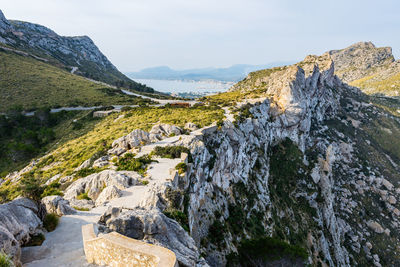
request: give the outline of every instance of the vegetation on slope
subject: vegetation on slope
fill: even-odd
[[[370,94],[382,94],[390,96],[399,96],[400,92],[400,73],[395,73],[391,76],[384,78],[379,78],[379,73],[375,73],[375,74],[353,81],[350,84],[353,86],[361,88],[365,93]]]
[[[0,50],[0,112],[4,112],[17,105],[23,107],[24,110],[31,110],[46,107],[75,106],[85,106],[114,105],[123,104],[130,105],[149,102],[149,100],[123,94],[119,89],[114,89],[110,87],[92,82],[82,77],[75,75],[56,67],[32,58]]]
[[[16,109],[7,113],[6,115],[0,115],[0,177],[5,175],[9,172],[21,168],[25,165],[33,158],[66,141],[77,137],[91,129],[96,122],[101,120],[97,118],[93,118],[91,111],[63,111],[56,113],[50,113],[48,109],[41,109],[34,113],[36,114],[30,117],[21,115],[20,110]]]
[[[114,140],[131,132],[136,129],[150,130],[152,126],[158,123],[162,123],[173,124],[182,127],[188,122],[192,122],[201,127],[222,119],[224,115],[223,109],[211,107],[178,108],[170,107],[140,107],[122,113],[123,117],[117,118],[122,114],[113,114],[97,123],[93,128],[88,128],[86,133],[78,137],[62,143],[50,153],[41,159],[35,166],[32,171],[32,175],[38,178],[45,180],[57,174],[69,175],[75,173],[74,169],[80,165],[86,160],[92,158],[97,158],[105,154]]]

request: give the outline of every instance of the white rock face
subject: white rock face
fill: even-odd
[[[119,155],[130,149],[146,144],[150,142],[149,134],[146,132],[142,130],[136,129],[129,134],[120,138],[116,140],[112,143],[112,147],[114,147],[107,153],[112,154]]]
[[[110,185],[112,186],[108,186],[105,188],[103,190],[99,195],[96,200],[95,205],[98,206],[99,206],[107,202],[108,201],[118,197],[122,196],[122,194],[121,190],[114,185]]]
[[[137,173],[125,171],[119,172],[112,170],[105,170],[99,173],[95,173],[88,176],[80,179],[71,184],[65,191],[64,198],[70,200],[76,198],[80,194],[87,193],[90,198],[95,201],[104,187],[114,186],[119,189],[123,189],[132,185],[137,184],[140,177]]]
[[[21,254],[20,246],[26,243],[30,240],[30,236],[39,231],[42,226],[42,222],[38,216],[39,211],[37,205],[31,200],[24,198],[20,198],[8,203],[0,205],[0,248],[6,253],[13,257],[14,262],[19,265],[20,254]]]
[[[59,216],[72,214],[76,214],[76,210],[70,207],[69,202],[69,201],[64,199],[60,196],[48,196],[42,199],[42,203],[45,205],[47,213],[53,213],[58,215]]]

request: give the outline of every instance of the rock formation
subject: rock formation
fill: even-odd
[[[32,201],[25,198],[20,198],[8,203],[0,205],[0,248],[6,253],[12,257],[16,265],[20,265],[19,259],[21,252],[20,246],[26,244],[30,240],[32,235],[41,232],[42,222],[38,215],[38,206]]]

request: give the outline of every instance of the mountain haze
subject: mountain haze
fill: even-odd
[[[289,64],[289,62],[276,62],[263,65],[255,65],[239,64],[235,65],[225,68],[212,68],[214,67],[206,68],[195,69],[179,70],[175,70],[170,68],[166,66],[162,66],[144,69],[138,72],[128,72],[127,75],[132,78],[141,79],[154,79],[177,80],[193,80],[197,81],[202,80],[209,80],[226,81],[224,82],[233,81],[237,82],[242,79],[249,73],[256,70],[264,69],[282,65]]]

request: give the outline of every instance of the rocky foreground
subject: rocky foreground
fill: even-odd
[[[78,170],[95,166],[104,170],[79,179],[72,176],[55,176],[51,180],[67,185],[63,197],[53,197],[43,200],[48,211],[62,215],[60,227],[46,236],[46,240],[41,247],[24,248],[22,260],[29,266],[54,266],[71,261],[79,265],[84,265],[81,237],[77,232],[80,226],[88,222],[96,222],[101,233],[116,231],[127,236],[166,247],[175,252],[181,266],[241,266],[245,263],[251,266],[302,266],[309,264],[316,266],[396,266],[400,264],[399,239],[399,155],[393,145],[400,132],[400,121],[397,116],[377,106],[357,88],[348,85],[335,75],[335,64],[329,52],[321,57],[309,56],[298,64],[252,74],[233,88],[227,95],[235,93],[239,100],[234,105],[225,108],[227,118],[222,122],[198,130],[194,124],[186,125],[185,130],[173,125],[156,125],[148,132],[138,129],[114,142],[106,155],[83,162]],[[41,225],[35,214],[35,208],[23,207],[33,212],[32,226],[21,235],[6,223],[3,231],[10,241],[4,246],[18,263],[19,248]],[[284,251],[280,256],[268,258],[246,249],[246,245],[271,236],[276,240],[283,240],[294,254]],[[148,157],[158,162],[149,162],[146,172],[121,170],[116,163],[132,152],[135,158]],[[170,158],[151,154],[158,147],[187,148],[177,157]],[[1,205],[0,209],[7,209],[8,205],[17,205],[21,200],[16,200],[10,204]],[[18,173],[8,177],[17,182],[22,173]],[[256,94],[257,98],[239,97],[243,95],[249,96]]]

